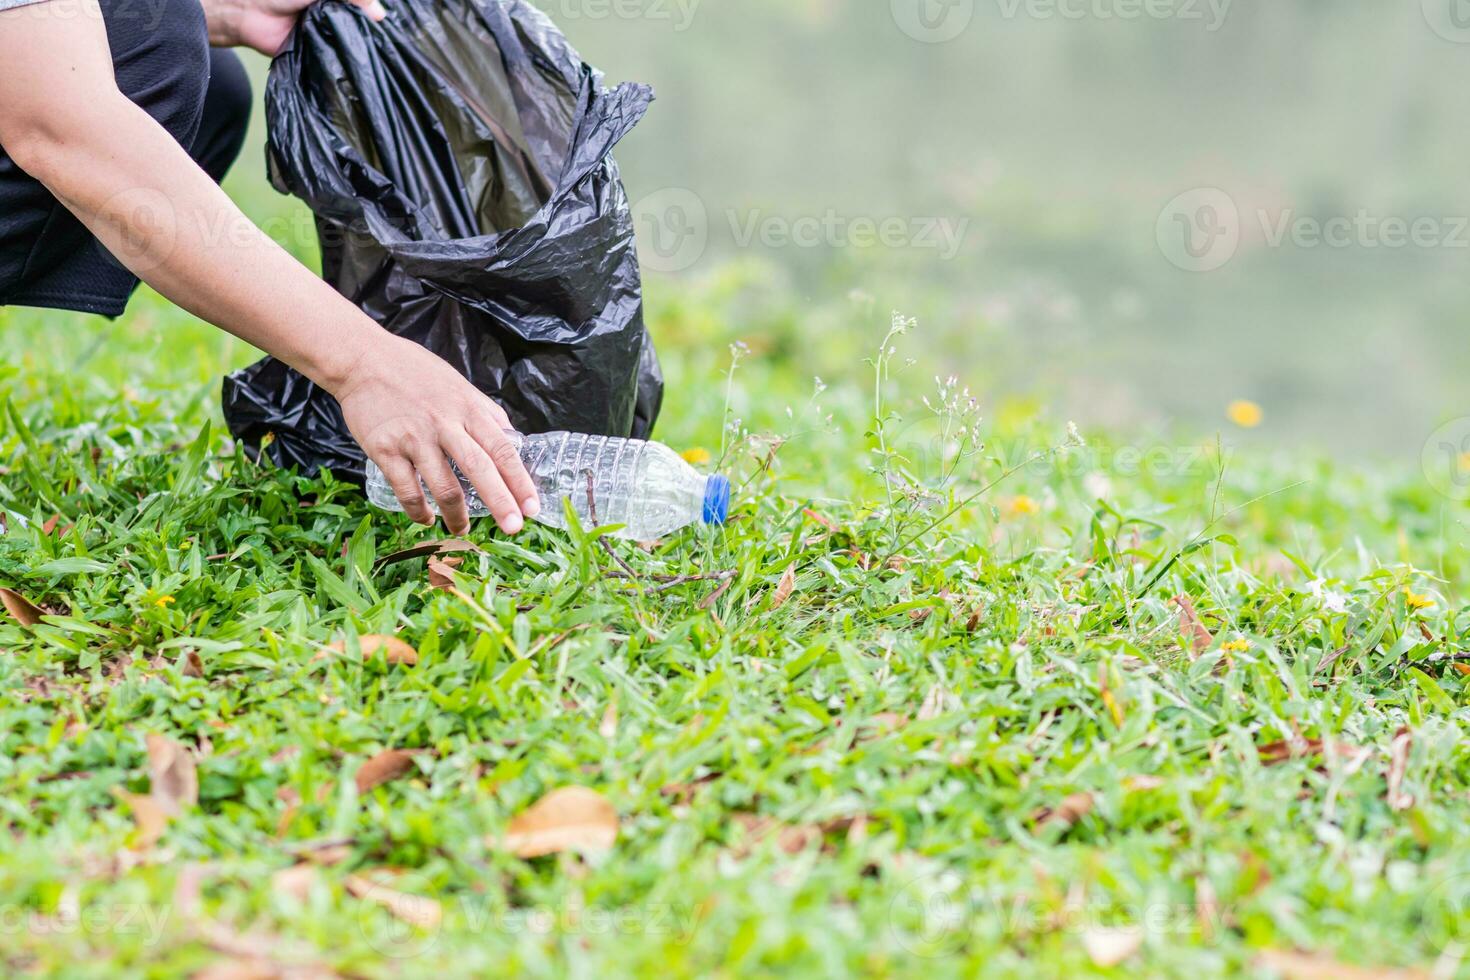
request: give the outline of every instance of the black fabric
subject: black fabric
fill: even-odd
[[[236,54],[210,49],[200,0],[154,0],[142,5],[133,0],[101,0],[117,81],[122,93],[156,119],[216,181],[222,180],[241,149],[250,115],[251,93],[248,77]],[[36,306],[116,316],[121,314],[138,282],[44,186],[18,168],[0,146],[0,305]]]
[[[643,318],[642,288],[631,209],[611,150],[644,115],[654,95],[646,85],[623,84],[609,91],[543,13],[523,0],[387,0],[389,19],[376,25],[345,2],[310,6],[270,72],[266,93],[271,174],[277,188],[302,198],[317,216],[325,278],[384,328],[434,351],[505,408],[517,429],[647,437],[658,415],[664,382]],[[269,455],[280,465],[362,481],[365,460],[331,395],[270,357],[225,379],[223,408],[232,433],[252,451],[270,436]]]

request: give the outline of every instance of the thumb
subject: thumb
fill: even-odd
[[[375,22],[380,22],[386,19],[387,13],[380,0],[350,0],[353,4],[363,10],[370,19]]]

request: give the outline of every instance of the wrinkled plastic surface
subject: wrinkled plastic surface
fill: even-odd
[[[659,443],[577,433],[555,432],[530,435],[510,433],[539,495],[540,511],[535,520],[553,527],[567,528],[565,502],[569,501],[583,528],[620,525],[614,536],[637,541],[655,540],[694,523],[722,524],[727,520],[730,488],[726,477],[701,475],[670,448]],[[391,511],[404,510],[384,474],[370,460],[367,464],[366,494],[374,506]],[[455,466],[471,518],[490,517],[490,511],[474,486]],[[432,511],[440,513],[429,487],[420,483]]]
[[[557,430],[645,438],[656,420],[664,387],[656,355],[645,327],[631,211],[611,149],[644,115],[654,95],[649,87],[630,83],[608,90],[545,15],[522,0],[388,0],[389,20],[375,25],[348,3],[330,0],[309,6],[286,48],[272,65],[267,86],[268,162],[276,189],[303,199],[314,212],[323,251],[323,276],[385,328],[433,350],[504,407],[516,428],[529,433]],[[269,357],[225,379],[224,408],[231,432],[249,448],[271,435],[268,451],[276,463],[362,482],[365,460],[332,396],[280,362]]]

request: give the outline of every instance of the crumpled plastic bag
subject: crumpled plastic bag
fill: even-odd
[[[389,19],[376,25],[350,4],[327,0],[310,6],[270,71],[267,87],[268,161],[274,187],[303,199],[315,214],[326,279],[386,329],[434,351],[502,405],[521,432],[568,431],[647,438],[659,413],[663,384],[656,353],[645,328],[632,214],[611,149],[642,118],[654,96],[650,87],[627,83],[609,91],[546,16],[523,0],[389,0]],[[365,460],[332,396],[279,361],[268,358],[225,378],[223,403],[230,431],[252,451],[269,435],[268,452],[277,464],[362,482]]]

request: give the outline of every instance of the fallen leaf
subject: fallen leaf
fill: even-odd
[[[409,894],[396,890],[362,875],[350,875],[344,881],[344,887],[354,897],[380,905],[396,918],[426,931],[437,929],[442,919],[442,907],[438,901],[429,897]]]
[[[1113,928],[1097,927],[1087,929],[1082,933],[1081,942],[1089,958],[1096,967],[1105,968],[1117,966],[1134,955],[1141,946],[1144,938],[1143,930],[1139,928]]]
[[[22,626],[29,627],[39,624],[44,613],[41,609],[19,594],[9,589],[0,588],[0,602],[5,608]]]
[[[181,868],[176,879],[173,894],[173,901],[177,910],[186,917],[195,917],[201,910],[203,887],[206,881],[219,872],[216,864],[199,862],[190,862]]]
[[[866,720],[865,724],[879,730],[878,734],[887,734],[904,727],[908,722],[908,718],[901,714],[893,712],[879,712]]]
[[[301,863],[278,871],[272,875],[272,888],[276,893],[288,896],[301,903],[306,903],[313,885],[322,878],[317,866],[310,863]]]
[[[661,795],[672,798],[677,804],[689,804],[699,790],[720,778],[720,773],[709,773],[688,782],[673,782],[661,786],[659,791]]]
[[[1038,827],[1054,824],[1064,829],[1070,829],[1093,809],[1094,798],[1092,793],[1084,791],[1070,795],[1054,808],[1050,807],[1042,807],[1032,817]]]
[[[791,825],[782,823],[768,816],[748,813],[735,814],[735,822],[743,828],[745,839],[735,853],[741,857],[747,856],[754,846],[772,839],[779,850],[788,855],[797,855],[823,840],[823,830],[815,825]]]
[[[1430,976],[1426,971],[1361,967],[1339,962],[1329,955],[1320,953],[1274,950],[1265,950],[1258,954],[1257,963],[1287,980],[1418,980]]]
[[[781,577],[772,595],[771,610],[779,609],[790,597],[795,587],[795,563],[789,564]]]
[[[618,711],[616,699],[608,703],[599,726],[599,733],[602,738],[610,741],[616,737],[618,726]]]
[[[378,786],[403,776],[415,768],[413,760],[418,751],[405,749],[388,749],[378,753],[360,766],[355,778],[358,793],[363,794]]]
[[[1387,803],[1393,811],[1403,811],[1413,807],[1415,800],[1412,794],[1404,792],[1402,783],[1406,773],[1413,740],[1412,732],[1406,727],[1402,727],[1397,732],[1390,746],[1390,763],[1387,775]]]
[[[934,684],[929,691],[917,714],[917,720],[922,721],[932,720],[945,712],[949,699],[949,694],[941,684]]]
[[[439,590],[447,590],[455,587],[454,572],[463,562],[463,558],[451,557],[446,559],[430,558],[427,564],[428,580],[431,588]]]
[[[1187,595],[1181,594],[1171,600],[1179,607],[1181,625],[1191,636],[1192,653],[1197,656],[1207,650],[1213,641],[1212,636],[1199,617],[1192,601]]]
[[[410,644],[396,637],[376,634],[370,634],[359,637],[359,644],[364,660],[370,660],[380,649],[384,651],[385,658],[389,664],[408,666],[415,666],[418,662],[418,653]],[[329,649],[341,653],[347,653],[347,642],[343,640],[332,644]],[[315,657],[314,661],[326,659],[327,655],[324,651]]]
[[[373,566],[374,572],[392,564],[424,557],[463,552],[476,552],[481,550],[476,544],[460,539],[447,539],[437,541],[427,542],[377,559]]]
[[[587,788],[572,786],[553,790],[511,821],[504,840],[504,847],[520,858],[530,858],[566,851],[605,851],[611,849],[617,837],[619,825],[617,813],[609,802],[599,794]]]
[[[193,650],[189,650],[181,654],[178,663],[181,672],[183,676],[202,679],[205,675],[202,660],[199,654]]]
[[[199,789],[195,759],[185,747],[159,734],[150,733],[145,737],[151,775],[150,796],[169,817],[177,817],[187,808],[197,805]]]
[[[1340,759],[1352,762],[1360,760],[1368,754],[1367,749],[1342,740],[1305,739],[1299,738],[1272,742],[1257,747],[1261,763],[1266,766],[1276,765],[1294,759],[1318,756]]]
[[[810,508],[805,508],[802,513],[809,519],[831,532],[837,532],[841,529],[838,524],[830,518]]]
[[[53,532],[61,519],[60,513],[54,515],[42,524],[41,529],[41,533],[48,536]]]
[[[206,967],[192,974],[192,980],[282,980],[292,974],[287,974],[280,965],[265,957],[246,957],[217,962]]]
[[[113,787],[114,796],[128,805],[132,813],[136,826],[136,834],[131,846],[136,850],[148,850],[163,836],[169,821],[169,816],[158,802],[150,796],[130,793],[120,787]]]

